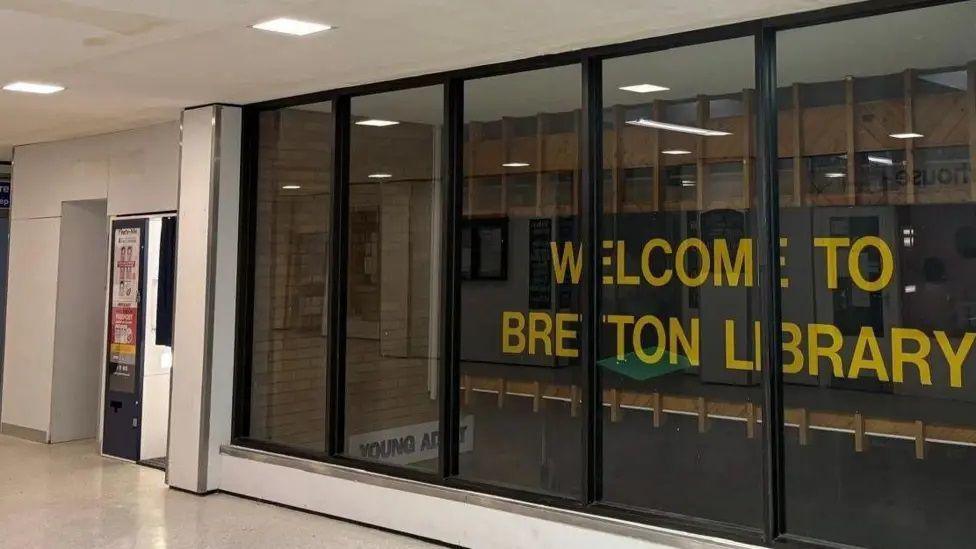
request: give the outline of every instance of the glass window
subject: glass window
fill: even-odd
[[[349,248],[347,260],[345,398],[346,454],[351,457],[432,471],[437,469],[439,434],[437,391],[439,334],[441,242],[441,142],[444,88],[435,86],[357,97],[351,99],[349,210]]]
[[[570,263],[583,260],[579,246],[579,127],[581,84],[580,67],[574,65],[469,81],[465,83],[465,122],[463,234],[460,318],[461,400],[459,473],[462,478],[563,496],[577,496],[581,489],[581,399],[582,366],[579,358],[581,321],[579,270],[554,271],[553,243],[566,243],[556,254]]]
[[[333,134],[331,102],[260,112],[257,170],[252,368],[249,437],[318,452],[326,452],[327,273],[331,220]]]
[[[779,173],[795,176],[781,200],[781,248],[784,259],[782,304],[784,337],[786,476],[786,528],[792,534],[844,544],[878,547],[928,547],[966,544],[976,533],[969,509],[976,495],[976,382],[973,378],[976,300],[972,282],[976,274],[976,194],[971,169],[976,153],[974,83],[976,79],[976,2],[966,2],[785,31],[778,36],[778,85],[800,98],[780,114],[780,150],[793,154]]]
[[[754,172],[754,67],[752,37],[605,60],[603,90],[605,112],[620,112],[605,134],[613,161],[601,184],[623,194],[622,207],[604,209],[602,250],[602,338],[597,359],[603,398],[603,490],[606,503],[678,514],[752,527],[762,525],[761,376],[757,355],[758,290],[755,272],[757,227],[753,208]],[[627,207],[637,184],[646,189],[637,195],[648,206],[640,211]]]

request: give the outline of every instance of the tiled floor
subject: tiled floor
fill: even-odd
[[[0,548],[127,548],[175,549],[180,548],[304,548],[309,547],[391,549],[437,547],[420,541],[318,516],[221,494],[200,497],[168,489],[164,484],[162,471],[99,457],[92,442],[40,445],[0,435]]]

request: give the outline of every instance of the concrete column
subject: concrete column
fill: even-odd
[[[235,334],[235,321],[240,180],[241,110],[235,107],[211,105],[184,111],[182,118],[173,367],[167,481],[170,486],[198,493],[214,491],[219,484],[220,464],[219,445],[230,442]]]

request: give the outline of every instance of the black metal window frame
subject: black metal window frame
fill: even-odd
[[[834,546],[830,542],[793,536],[786,531],[785,514],[782,375],[781,366],[780,300],[778,242],[779,208],[777,157],[776,35],[784,30],[966,1],[962,0],[875,0],[604,46],[294,96],[246,105],[243,112],[241,221],[237,305],[237,347],[234,382],[233,444],[435,484],[517,499],[555,507],[772,546]],[[602,501],[602,413],[599,372],[593,365],[600,333],[593,313],[600,310],[600,296],[594,275],[600,268],[597,246],[585,245],[600,240],[602,201],[600,186],[603,148],[602,62],[608,59],[750,36],[755,40],[755,84],[757,100],[757,194],[755,208],[761,230],[757,236],[759,286],[769,290],[760,293],[764,363],[770,365],[763,377],[763,487],[763,527],[759,529],[679,514],[620,506]],[[462,219],[464,84],[467,80],[576,64],[581,72],[581,192],[582,240],[586,264],[584,284],[582,359],[588,366],[584,377],[582,497],[576,499],[547,495],[458,478],[460,399],[459,395],[460,297],[460,234]],[[348,249],[348,217],[350,101],[353,97],[437,85],[442,86],[444,97],[442,156],[443,249],[441,302],[440,429],[439,470],[432,473],[343,456],[345,437],[345,259]],[[327,355],[327,448],[320,452],[249,438],[258,140],[258,118],[261,112],[331,100],[333,117],[333,189],[327,303],[330,324]]]

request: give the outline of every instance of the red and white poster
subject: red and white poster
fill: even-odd
[[[113,374],[120,376],[131,376],[136,362],[136,352],[138,340],[139,277],[141,229],[136,227],[119,229],[114,230],[113,283],[111,298],[111,310],[109,334],[110,340],[110,361],[116,364]]]

